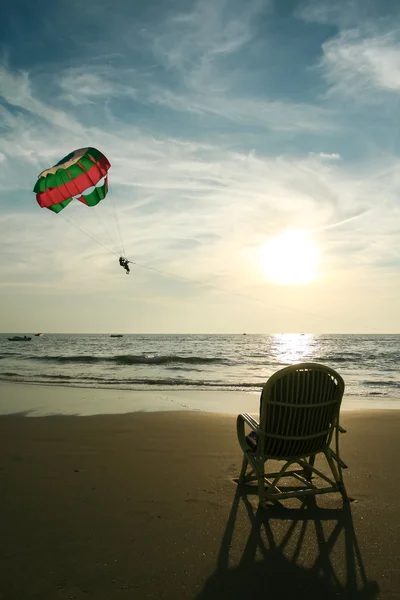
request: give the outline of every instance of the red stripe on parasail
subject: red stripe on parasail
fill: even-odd
[[[67,199],[80,194],[88,188],[97,184],[102,178],[106,176],[111,165],[106,157],[102,156],[99,160],[95,162],[91,168],[86,172],[79,175],[70,181],[64,182],[56,188],[50,188],[35,195],[38,203],[42,207],[49,207],[55,204],[58,204]]]

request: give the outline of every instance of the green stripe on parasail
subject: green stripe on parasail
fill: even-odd
[[[78,200],[88,206],[94,206],[106,197],[108,189],[107,175],[111,165],[108,160],[101,152],[94,148],[89,147],[73,151],[55,165],[44,171],[40,174],[34,188],[38,204],[43,208],[47,208],[56,213],[60,212],[74,199]]]

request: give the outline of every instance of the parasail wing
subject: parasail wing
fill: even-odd
[[[34,188],[38,204],[43,208],[47,208],[57,213],[64,209],[74,198],[89,206],[94,206],[107,196],[108,186],[108,171],[111,165],[108,160],[101,152],[94,148],[89,147],[76,150],[65,157],[55,165],[40,174]]]

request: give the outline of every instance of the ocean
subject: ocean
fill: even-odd
[[[282,367],[299,362],[317,362],[329,365],[338,371],[345,380],[346,388],[345,396],[349,399],[362,397],[373,400],[386,399],[400,400],[400,335],[317,335],[313,334],[237,335],[149,335],[131,334],[118,338],[105,334],[46,334],[42,337],[32,337],[31,342],[12,342],[7,340],[14,334],[2,334],[0,338],[0,381],[88,388],[131,390],[234,390],[258,393],[268,377]]]

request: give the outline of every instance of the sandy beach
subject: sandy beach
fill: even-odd
[[[306,506],[295,500],[258,510],[255,496],[235,484],[242,458],[236,438],[234,416],[191,411],[177,411],[90,416],[55,416],[35,418],[8,415],[0,418],[1,546],[0,598],[9,600],[42,599],[118,599],[123,598],[215,600],[281,597],[312,598],[400,598],[400,572],[397,565],[400,553],[399,481],[396,474],[400,458],[400,411],[343,412],[342,423],[349,431],[342,438],[342,454],[350,468],[345,473],[346,488],[355,501],[344,509],[339,495],[323,496]]]

